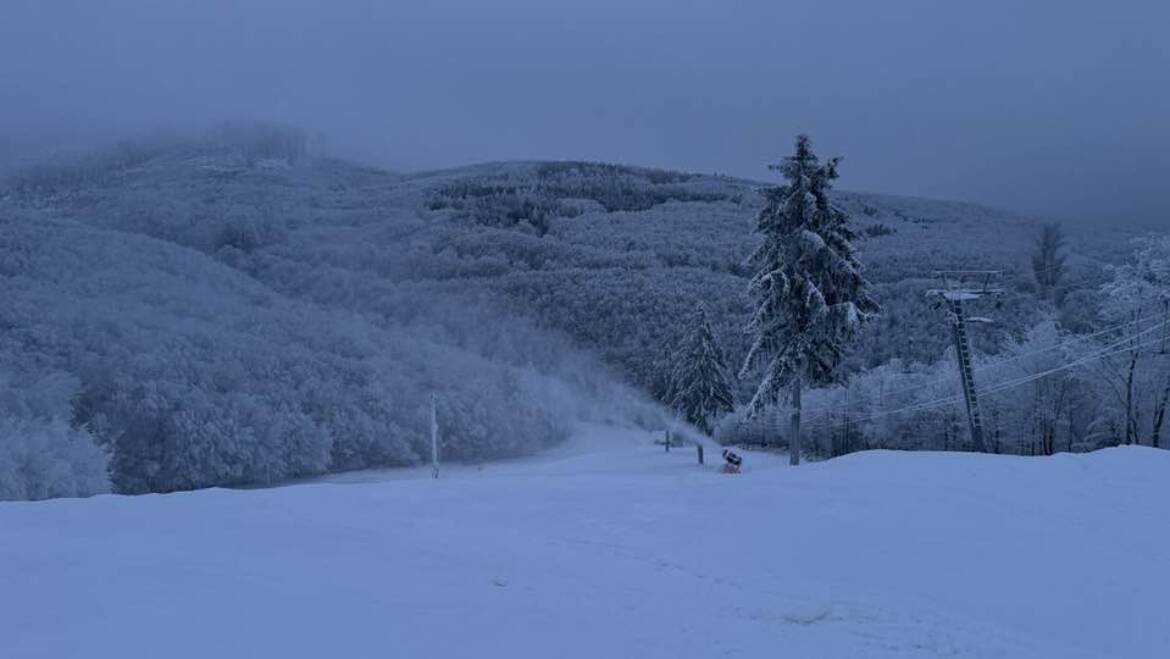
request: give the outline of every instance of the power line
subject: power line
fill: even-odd
[[[1136,319],[1087,334],[1074,336],[1053,345],[980,365],[974,368],[974,373],[985,373],[1023,359],[1070,346],[1103,335],[1118,331],[1136,323],[1140,323],[1144,319]],[[895,396],[920,390],[949,381],[953,378],[949,376],[942,376],[908,387],[882,392],[881,396]],[[852,408],[855,404],[832,404],[809,409],[805,411],[814,414]],[[872,400],[873,394],[867,395],[863,394],[858,397],[863,401]]]
[[[1039,373],[999,383],[988,388],[985,394],[992,394],[1040,379],[1094,360],[1157,344],[1160,339],[1133,346],[1128,346],[1118,349],[1120,345],[1160,328],[1157,326],[1109,345],[1095,352],[1064,365]],[[961,401],[962,397],[952,396],[912,405],[888,412],[883,412],[872,416],[881,416],[887,414],[928,408],[935,404],[949,404]],[[1169,321],[1165,321],[1159,325],[1164,325]]]
[[[1158,344],[1162,342],[1160,338],[1144,343],[1117,348],[1142,336],[1158,330],[1170,323],[1170,320],[1166,320],[1138,333],[1131,335],[1098,349],[1067,364],[1036,374],[1031,374],[1015,380],[1009,380],[998,383],[989,387],[986,393],[991,394],[1023,384],[1099,359]],[[854,420],[864,420],[886,415],[928,408],[932,406],[959,402],[963,399],[955,394],[929,401],[914,403],[895,409],[860,417],[854,417]],[[820,418],[828,418],[827,414]],[[810,423],[817,421],[813,419]]]
[[[1136,319],[1115,326],[1084,335],[1072,337],[1054,345],[1024,353],[994,362],[982,365],[976,368],[976,372],[985,371],[1032,356],[1058,349],[1099,336],[1117,331],[1134,324],[1140,323],[1142,319]]]
[[[1041,379],[1048,376],[1095,360],[1160,344],[1161,338],[1143,343],[1128,346],[1109,352],[1089,355],[1078,359],[1068,364],[1024,377],[1014,381],[1010,381],[989,389],[987,393],[993,393]]]
[[[1159,329],[1170,321],[1165,321],[1137,334],[1125,338],[1087,355],[1061,366],[1013,380],[1004,381],[988,387],[980,396],[991,395],[1036,381],[1057,373],[1077,367],[1089,362],[1147,347],[1160,344],[1161,338],[1133,345],[1117,348],[1143,335]],[[850,422],[861,422],[895,414],[933,409],[959,403],[963,400],[962,396],[952,395],[932,400],[911,404],[892,410],[886,410],[866,415],[850,418]],[[841,426],[844,422],[834,422],[828,414],[808,421],[810,426],[820,423],[825,424],[832,428]]]

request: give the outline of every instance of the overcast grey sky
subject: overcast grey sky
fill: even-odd
[[[624,0],[279,0],[0,0],[0,136],[111,135],[237,119],[276,119],[327,133],[338,150],[401,169],[435,168],[485,160],[524,158],[595,159],[767,178],[766,164],[787,150],[794,133],[808,131],[824,155],[844,155],[842,188],[980,201],[1051,215],[1170,222],[1170,65],[1170,0]]]

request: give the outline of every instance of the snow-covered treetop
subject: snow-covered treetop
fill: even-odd
[[[1135,241],[1136,250],[1132,263],[1112,268],[1113,279],[1102,286],[1102,290],[1108,301],[1105,307],[1107,315],[1114,316],[1131,314],[1152,304],[1163,304],[1170,301],[1170,235],[1155,235]]]
[[[749,327],[756,338],[745,360],[741,375],[760,365],[765,365],[765,376],[750,406],[753,411],[776,399],[782,386],[797,375],[817,384],[835,380],[846,343],[864,320],[878,311],[851,242],[855,237],[848,225],[849,215],[830,201],[828,193],[837,175],[838,158],[821,162],[813,152],[810,139],[803,134],[796,139],[795,153],[773,167],[784,175],[785,184],[765,190],[766,205],[757,218],[757,231],[764,239],[748,260],[756,272],[749,285],[757,305]]]
[[[713,432],[713,422],[719,415],[732,411],[734,407],[734,398],[728,378],[725,358],[713,331],[705,306],[700,304],[689,339],[677,356],[669,394],[669,403],[682,414],[685,421],[708,433]]]

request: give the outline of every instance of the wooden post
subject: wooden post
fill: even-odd
[[[704,448],[702,444],[696,444],[698,461],[698,465],[704,465]]]
[[[669,453],[671,445],[671,433],[668,428],[664,433],[664,438],[665,452]]]

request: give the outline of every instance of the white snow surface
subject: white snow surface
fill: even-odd
[[[701,468],[691,447],[666,453],[642,432],[587,425],[566,445],[530,460],[446,468],[436,482],[426,469],[348,474],[282,488],[0,503],[0,658],[179,658],[550,657],[800,657],[1165,657],[1169,646],[1170,550],[1170,452],[1132,447],[1044,458],[928,453],[869,452],[790,469],[782,456],[748,453],[740,476],[718,474],[715,450]]]

